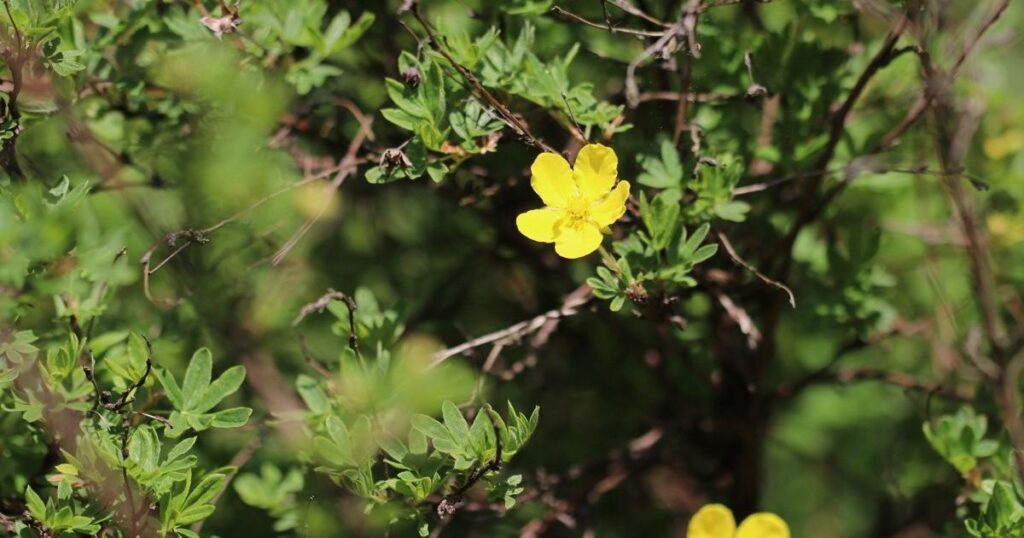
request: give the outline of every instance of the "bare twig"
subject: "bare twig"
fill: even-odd
[[[895,57],[894,53],[896,44],[910,23],[909,15],[902,14],[888,33],[883,44],[860,75],[844,101],[831,117],[829,131],[829,137],[813,169],[818,170],[825,170],[832,159],[846,129],[846,122],[852,110],[863,94],[869,83],[882,68],[890,64]],[[791,246],[801,228],[816,218],[827,205],[814,201],[825,175],[821,174],[813,177],[803,194],[800,212],[785,242],[787,247]],[[788,247],[783,252],[789,253]]]
[[[504,344],[516,341],[543,328],[549,321],[571,316],[579,312],[580,308],[589,302],[592,297],[588,287],[586,293],[573,294],[567,297],[560,308],[546,312],[531,319],[520,322],[501,330],[476,338],[454,347],[435,353],[428,368],[433,368],[450,358],[481,346],[499,343]]]
[[[741,101],[750,97],[745,93],[717,93],[713,92],[705,93],[683,93],[675,91],[651,91],[638,93],[637,102],[640,103],[662,100],[667,101],[677,101],[681,99],[685,99],[691,103],[713,103],[733,101]]]
[[[357,154],[368,135],[373,133],[369,128],[361,128],[352,139],[344,156],[339,164],[339,171],[330,184],[326,187],[322,203],[316,214],[309,217],[301,227],[295,233],[274,255],[271,259],[272,265],[276,266],[280,264],[301,239],[323,215],[329,206],[331,201],[345,179],[357,170]]]
[[[410,10],[427,35],[427,41],[430,47],[444,58],[461,76],[476,96],[493,109],[499,119],[517,133],[524,142],[546,152],[559,153],[552,147],[532,134],[528,126],[511,112],[506,106],[481,84],[473,72],[456,60],[438,38],[433,28],[426,20],[420,10],[418,0],[412,0],[408,6],[402,6],[406,10]]]
[[[865,381],[878,381],[899,387],[909,391],[918,391],[956,401],[967,402],[973,401],[973,394],[960,389],[924,381],[904,372],[888,371],[869,368],[848,368],[840,371],[831,377],[823,378],[822,381],[829,381],[841,384],[849,384]]]
[[[309,177],[291,184],[267,195],[248,207],[222,220],[211,226],[201,229],[186,229],[167,233],[155,242],[144,254],[140,259],[140,263],[143,267],[143,286],[144,294],[150,302],[157,303],[151,294],[149,285],[150,277],[170,261],[185,248],[194,244],[202,245],[209,241],[208,235],[235,221],[274,198],[297,188],[321,179],[329,174],[338,172],[342,167],[334,167],[317,175]],[[165,245],[176,246],[175,250],[154,266],[152,260],[157,251]],[[176,245],[180,240],[185,240],[181,245]]]
[[[298,336],[298,340],[301,351],[306,362],[309,366],[326,380],[332,392],[334,391],[334,377],[328,369],[315,357],[312,354],[308,348],[304,335],[300,333]]]
[[[356,119],[367,138],[371,142],[375,142],[376,138],[372,130],[373,119],[365,114],[352,100],[345,98],[339,98],[335,102],[348,110]]]
[[[639,89],[636,79],[636,70],[640,64],[655,54],[665,50],[667,45],[681,32],[680,26],[675,26],[665,31],[661,37],[632,60],[627,67],[625,83],[626,89],[626,98],[627,102],[631,108],[635,108],[639,103]]]
[[[713,8],[741,4],[746,0],[710,0],[700,6],[699,11],[703,13]],[[758,3],[769,3],[773,0],[753,0]]]
[[[685,9],[681,21],[682,30],[686,38],[687,46],[681,50],[681,67],[679,71],[679,97],[677,103],[677,108],[672,140],[674,145],[678,146],[683,132],[687,127],[687,116],[689,101],[686,97],[690,92],[691,79],[694,59],[700,56],[699,44],[695,41],[698,21],[698,11],[701,0],[690,0]]]
[[[145,363],[145,369],[143,373],[135,383],[124,390],[116,401],[106,407],[113,412],[120,412],[129,402],[128,398],[136,391],[144,385],[152,369],[153,352],[152,345],[148,337],[142,335],[147,347],[147,355]]]
[[[752,350],[757,348],[762,338],[762,334],[745,309],[737,305],[730,297],[720,290],[714,290],[714,294],[719,303],[733,321],[735,321],[741,332],[747,336],[747,342],[748,348]]]
[[[209,235],[248,214],[274,198],[291,191],[334,174],[335,177],[327,189],[332,196],[345,178],[355,172],[362,161],[354,156],[364,140],[372,137],[372,121],[368,118],[352,103],[338,102],[353,113],[361,127],[352,141],[345,156],[336,164],[272,192],[245,208],[208,227],[200,229],[185,229],[167,233],[150,246],[140,259],[143,270],[143,289],[145,297],[152,303],[159,304],[150,292],[150,277],[189,246],[206,244],[209,240]],[[297,233],[277,252],[274,258],[276,265],[297,243],[301,237],[326,210],[329,204],[330,196],[325,199],[318,214],[307,220]],[[154,266],[153,257],[165,245],[175,247],[173,251]],[[162,300],[166,304],[173,304],[174,300]],[[184,240],[183,244],[177,245],[180,240]]]
[[[1024,352],[1019,352],[1008,364],[1004,371],[999,388],[1000,395],[998,399],[1002,410],[1003,419],[1010,436],[1016,468],[1019,478],[1024,479],[1024,423],[1021,416],[1021,403],[1019,386],[1021,373],[1024,369]]]
[[[348,342],[350,348],[356,356],[360,356],[358,345],[358,340],[356,328],[355,314],[357,310],[357,305],[352,297],[344,293],[329,288],[327,292],[315,301],[304,306],[293,322],[293,326],[298,325],[304,318],[313,313],[322,313],[330,303],[336,300],[345,304],[349,314],[348,319],[350,328]]]
[[[7,66],[12,78],[10,91],[6,106],[2,108],[15,123],[14,131],[10,137],[3,141],[0,151],[0,165],[9,175],[12,179],[19,180],[25,177],[17,158],[17,152],[16,147],[20,130],[20,117],[19,98],[23,85],[27,49],[21,31],[14,19],[10,5],[10,0],[3,0],[3,5],[15,35],[15,48],[13,52],[6,50],[2,53],[3,59]]]
[[[987,182],[965,171],[952,171],[934,170],[923,167],[910,168],[906,167],[888,167],[878,166],[872,162],[879,155],[864,155],[845,165],[824,170],[817,170],[788,175],[783,177],[740,187],[734,188],[732,192],[733,196],[742,196],[765,191],[769,189],[792,181],[820,176],[828,177],[839,174],[843,175],[840,185],[845,185],[851,182],[863,173],[880,174],[896,173],[943,178],[960,178],[968,180],[976,190],[986,190],[990,187]],[[838,185],[824,195],[823,200],[830,200],[839,193],[834,191],[840,186]]]
[[[919,96],[903,119],[889,132],[879,142],[880,149],[891,147],[901,135],[921,118],[934,101],[938,93],[936,88],[926,87],[924,92]],[[1010,0],[1001,0],[984,20],[966,44],[955,61],[946,79],[950,82],[955,79],[966,60],[975,49],[984,35],[1004,13],[1008,7]],[[935,82],[930,80],[930,84]]]
[[[671,24],[660,20],[646,13],[631,3],[627,0],[609,0],[611,4],[613,4],[624,12],[661,27],[663,28],[667,28],[671,26]]]
[[[753,274],[758,278],[767,284],[783,291],[787,294],[791,307],[796,308],[795,297],[791,289],[787,286],[767,276],[741,257],[739,255],[725,234],[716,230],[716,235],[730,257],[734,262]]]
[[[23,49],[23,36],[13,17],[10,6],[10,0],[4,0],[3,2],[5,10],[14,32],[16,41],[16,45],[19,52]]]
[[[650,37],[658,37],[662,35],[662,32],[641,30],[612,26],[609,19],[606,19],[606,25],[593,22],[557,6],[553,6],[550,11],[552,14],[569,22],[580,24],[590,27],[605,30],[615,33],[620,33]]]
[[[497,425],[493,425],[496,444],[495,456],[488,462],[480,467],[470,474],[464,484],[453,493],[444,497],[436,506],[435,511],[442,520],[448,519],[461,505],[465,493],[475,485],[488,473],[500,470],[502,463],[502,458],[503,446]]]

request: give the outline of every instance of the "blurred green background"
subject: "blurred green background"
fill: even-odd
[[[193,349],[211,347],[215,372],[243,363],[250,375],[232,404],[256,408],[249,427],[206,434],[196,444],[202,465],[222,466],[257,437],[260,443],[240,471],[257,474],[263,464],[300,471],[306,480],[295,494],[299,536],[382,536],[385,530],[364,518],[360,501],[319,474],[275,426],[275,395],[292,394],[296,375],[313,375],[301,347],[334,370],[346,346],[344,309],[292,324],[302,307],[332,287],[350,294],[363,287],[405,324],[396,353],[425,360],[432,353],[554,309],[595,271],[597,256],[569,262],[518,234],[514,215],[538,204],[529,186],[529,166],[537,152],[506,129],[494,152],[470,157],[444,178],[369,184],[363,176],[384,154],[412,137],[378,113],[390,105],[384,78],[402,79],[397,60],[402,51],[417,53],[417,22],[394,2],[242,0],[239,29],[218,39],[201,24],[192,2],[80,0],[59,30],[65,50],[80,53],[67,77],[38,68],[22,90],[18,158],[26,179],[5,179],[0,228],[0,324],[56,340],[67,331],[56,296],[95,320],[97,334],[134,330],[153,339],[157,363],[180,376]],[[757,508],[782,515],[797,537],[963,536],[964,482],[922,436],[922,424],[971,400],[981,412],[994,413],[993,393],[969,359],[980,331],[970,267],[941,174],[934,143],[937,116],[926,114],[890,150],[868,150],[904,116],[925,86],[918,53],[901,54],[874,76],[851,114],[824,185],[850,184],[794,242],[786,283],[796,296],[796,308],[772,308],[784,297],[720,253],[699,270],[701,284],[677,295],[669,309],[686,320],[686,329],[627,310],[613,313],[599,300],[561,322],[542,346],[525,339],[502,348],[492,375],[480,374],[489,346],[457,358],[444,387],[406,383],[408,401],[434,402],[440,393],[468,395],[480,376],[486,401],[542,411],[539,428],[509,468],[524,475],[527,494],[508,514],[464,508],[443,529],[444,536],[684,536],[688,517],[703,504],[755,497]],[[740,187],[808,171],[830,127],[829,117],[854,85],[906,2],[777,0],[710,7],[696,28],[702,54],[692,62],[692,92],[728,96],[690,105],[706,156],[736,155],[746,164]],[[946,91],[973,123],[962,166],[987,189],[965,187],[985,234],[1001,317],[1013,333],[1024,315],[1021,297],[1024,261],[1024,109],[1020,101],[1023,9],[1014,3],[982,38]],[[591,83],[596,99],[626,106],[626,68],[652,41],[579,24],[551,14],[546,1],[426,0],[421,9],[447,41],[496,30],[510,44],[527,24],[537,28],[531,51],[546,62],[580,46],[568,72],[572,84]],[[752,206],[745,222],[716,224],[751,264],[772,271],[797,213],[800,177],[741,198]],[[931,61],[948,70],[996,2],[919,2],[922,13],[899,44],[928,49]],[[677,101],[653,99],[622,108],[624,131],[606,141],[619,155],[619,176],[633,181],[675,126]],[[230,486],[202,532],[222,536],[273,536],[273,517],[245,503]],[[577,151],[558,110],[500,93],[536,134],[561,151]],[[303,32],[320,33],[340,12],[375,16],[365,35],[325,55]],[[728,379],[763,366],[760,431],[752,431]],[[215,227],[152,275],[146,299],[139,260],[156,244],[159,261],[183,243],[159,242],[168,232]],[[645,61],[638,70],[641,92],[679,92],[679,59]],[[715,297],[722,290],[769,331],[756,354]],[[372,122],[372,136],[354,154],[360,169],[332,189],[335,167],[360,129],[359,115]],[[602,2],[569,0],[555,4],[602,26]],[[660,20],[674,20],[680,2],[634,2]],[[757,484],[735,467],[749,449],[760,455]],[[612,5],[611,16],[622,27],[658,29]],[[922,384],[909,388],[870,372],[900,372]],[[779,108],[767,141],[762,124],[768,100]],[[14,488],[15,460],[0,462],[4,487]],[[687,175],[695,163],[685,136],[680,148]],[[767,97],[742,98],[754,82],[768,89]],[[26,458],[41,464],[46,451],[25,447]],[[637,226],[628,215],[617,238]],[[715,285],[715,271],[732,276]]]

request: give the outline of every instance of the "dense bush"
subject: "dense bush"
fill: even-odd
[[[0,0],[0,166],[0,530],[13,536],[687,536],[694,538],[1024,536],[1024,420],[1021,416],[1024,302],[1024,173],[1019,28],[1024,12],[1007,1],[912,0],[404,0],[365,2],[333,0]]]

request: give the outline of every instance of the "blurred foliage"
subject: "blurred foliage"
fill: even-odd
[[[760,510],[779,514],[797,537],[930,536],[1008,538],[1024,533],[1024,475],[1019,373],[1024,366],[1024,175],[1019,28],[1024,9],[1001,2],[775,0],[771,1],[331,0],[3,0],[0,24],[0,435],[0,531],[15,536],[683,536],[688,519],[707,503],[726,503],[740,519]],[[529,165],[545,150],[572,158],[588,141],[613,147],[633,193],[600,254],[570,262],[516,232],[515,215],[537,205]]]

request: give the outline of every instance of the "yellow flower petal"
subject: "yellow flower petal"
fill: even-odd
[[[690,520],[687,531],[687,538],[733,538],[736,528],[735,520],[731,511],[726,507],[720,504],[710,504],[702,507]]]
[[[565,226],[556,230],[555,249],[557,254],[568,259],[576,259],[587,255],[598,249],[602,242],[603,236],[597,227],[587,222],[578,226]]]
[[[588,144],[582,148],[578,155],[573,169],[574,173],[574,178],[581,194],[588,200],[597,201],[611,190],[616,180],[618,161],[615,152],[610,148],[600,144]]]
[[[756,513],[751,515],[742,522],[736,534],[736,538],[790,538],[790,531],[787,524],[778,515],[771,513]]]
[[[591,212],[591,218],[601,227],[609,226],[622,217],[626,209],[626,201],[628,198],[630,190],[630,184],[626,181],[620,181],[606,198],[592,207]]]
[[[516,222],[518,230],[525,236],[530,239],[539,242],[550,243],[555,241],[555,226],[561,216],[560,212],[556,210],[547,208],[528,211],[517,216]]]
[[[573,174],[567,161],[559,155],[552,153],[541,153],[535,160],[531,168],[531,186],[540,197],[545,205],[555,207],[565,207],[571,198],[576,195],[576,187],[573,181]]]

